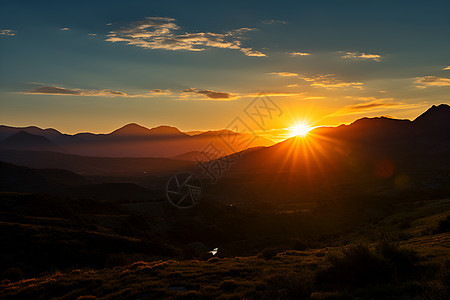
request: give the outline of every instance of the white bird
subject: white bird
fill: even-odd
[[[215,248],[212,250],[208,252],[211,253],[213,256],[217,254],[218,250],[218,248]]]

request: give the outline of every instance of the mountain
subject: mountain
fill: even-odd
[[[259,137],[254,137],[248,134],[236,133],[226,130],[202,132],[199,134],[190,135],[182,132],[175,127],[167,126],[159,126],[151,129],[132,123],[124,126],[107,134],[80,133],[73,135],[63,134],[53,129],[42,129],[35,127],[29,127],[17,128],[5,126],[0,126],[0,137],[8,137],[22,131],[42,136],[63,148],[69,153],[85,156],[108,157],[171,157],[185,153],[194,151],[201,152],[212,143],[221,149],[221,155],[225,155],[244,150],[249,146],[266,146],[274,143],[270,140]],[[244,144],[240,145],[235,145],[231,148],[224,142],[224,138],[232,136],[236,140],[252,140],[251,145]],[[57,149],[42,149],[42,147],[16,147],[13,149],[22,150],[46,150],[58,152],[63,152]]]
[[[364,118],[347,125],[319,128],[311,131],[306,138],[294,137],[272,146],[244,152],[230,168],[230,170],[222,181],[224,185],[233,183],[233,196],[237,198],[237,193],[246,194],[243,198],[266,199],[272,201],[287,199],[299,201],[310,201],[315,198],[332,199],[337,195],[345,196],[351,193],[355,195],[405,195],[414,191],[418,193],[431,190],[446,191],[450,185],[450,138],[448,129],[450,125],[450,110],[448,105],[441,105],[431,108],[413,121],[387,118]]]
[[[12,135],[0,142],[0,148],[16,150],[46,151],[65,152],[65,150],[48,139],[44,137],[39,135],[35,135],[22,130]]]
[[[124,126],[110,133],[111,136],[143,136],[148,135],[151,131],[147,128],[134,123],[132,123]]]

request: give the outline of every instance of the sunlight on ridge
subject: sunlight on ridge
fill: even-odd
[[[288,137],[292,137],[296,136],[301,137],[305,137],[314,127],[309,126],[309,125],[302,123],[295,123],[295,125],[288,127],[289,133]]]

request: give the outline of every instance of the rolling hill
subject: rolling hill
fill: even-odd
[[[53,129],[41,129],[35,126],[19,128],[6,126],[0,126],[0,147],[2,139],[6,146],[12,143],[7,139],[20,132],[40,136],[55,144],[53,148],[44,149],[39,143],[34,148],[32,143],[20,143],[16,141],[13,145],[15,150],[24,150],[65,152],[78,155],[104,157],[171,157],[194,151],[201,152],[212,142],[223,151],[223,156],[235,152],[245,150],[245,145],[240,146],[236,145],[231,150],[224,141],[224,136],[240,139],[247,139],[252,138],[251,146],[266,146],[274,143],[270,140],[260,137],[254,137],[244,133],[236,133],[224,130],[203,132],[192,135],[186,134],[171,126],[159,126],[151,129],[132,123],[106,134],[80,133],[73,135],[63,134]]]

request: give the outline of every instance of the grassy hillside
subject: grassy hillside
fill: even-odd
[[[143,256],[124,252],[123,245],[140,247],[137,237],[132,238],[133,232],[130,226],[127,237],[105,232],[108,224],[112,224],[129,213],[116,211],[115,216],[105,214],[97,218],[97,228],[85,233],[98,236],[102,230],[103,238],[111,238],[112,243],[98,246],[105,251],[120,246],[118,253],[110,255],[108,265],[95,269],[87,267],[70,268],[57,272],[50,272],[20,280],[20,270],[12,268],[3,272],[1,298],[12,299],[32,298],[41,299],[56,297],[63,299],[131,299],[178,298],[182,299],[205,298],[239,299],[243,298],[282,299],[345,299],[358,297],[363,299],[444,299],[449,296],[450,238],[449,230],[450,198],[410,203],[393,213],[368,223],[341,228],[340,233],[328,237],[322,233],[322,240],[309,238],[294,239],[291,231],[286,227],[286,238],[272,239],[274,231],[263,237],[271,241],[268,245],[259,244],[259,253],[247,256],[235,256],[234,251],[245,253],[245,247],[255,248],[249,235],[237,245],[231,242],[222,246],[215,258],[205,250],[190,253],[196,258],[186,259],[174,252],[173,257]],[[26,230],[32,230],[31,220],[16,221],[6,224],[2,221],[2,226],[22,226]],[[38,221],[48,223],[47,228],[56,228],[56,223],[63,221],[49,216]],[[186,224],[185,216],[178,216],[170,226],[174,229]],[[193,224],[190,228],[192,235],[201,233]],[[208,223],[204,215],[199,223],[205,227]],[[262,216],[254,215],[252,220],[265,220]],[[212,213],[212,208],[203,207],[204,212]],[[221,232],[210,228],[203,231]],[[289,225],[289,220],[284,218],[285,225]],[[289,243],[285,243],[287,236],[291,238]],[[242,228],[249,228],[244,224],[240,224]],[[255,234],[253,242],[259,240]],[[190,250],[184,247],[181,252]],[[70,234],[67,228],[64,234]]]

